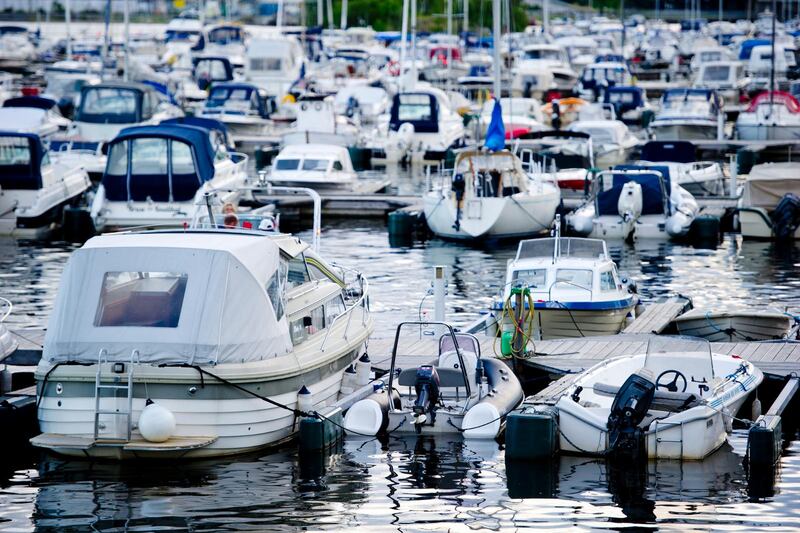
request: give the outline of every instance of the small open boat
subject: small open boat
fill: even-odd
[[[713,342],[730,342],[753,341],[790,338],[792,334],[797,335],[797,322],[794,317],[789,314],[772,310],[763,310],[717,311],[693,309],[688,312],[676,318],[674,322],[680,334],[701,337]]]

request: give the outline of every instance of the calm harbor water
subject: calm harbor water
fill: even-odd
[[[508,464],[497,444],[442,440],[347,441],[342,453],[317,464],[300,461],[293,449],[225,460],[167,464],[122,465],[59,460],[28,449],[4,451],[0,465],[0,531],[106,531],[315,530],[356,529],[378,531],[504,530],[514,528],[628,529],[632,526],[679,530],[800,530],[800,444],[792,440],[777,470],[748,473],[742,464],[747,433],[736,429],[728,445],[702,463],[659,461],[640,473],[608,466],[603,461],[565,457],[546,464]],[[423,301],[435,265],[446,265],[448,275],[448,315],[454,323],[465,323],[479,316],[502,285],[506,261],[515,254],[513,245],[473,248],[434,240],[405,247],[391,247],[381,221],[326,220],[322,241],[322,254],[363,271],[370,279],[378,336],[391,336],[397,323],[432,311],[430,296]],[[667,243],[608,244],[615,261],[634,278],[645,301],[676,293],[692,297],[697,307],[774,307],[800,314],[800,248],[745,242],[729,235],[715,250]],[[74,245],[0,240],[0,294],[14,301],[13,327],[45,326],[62,270]]]

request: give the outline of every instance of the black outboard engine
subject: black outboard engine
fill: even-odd
[[[466,183],[463,175],[459,173],[453,176],[451,184],[451,188],[456,197],[457,209],[456,220],[453,227],[456,231],[460,230],[461,209],[466,187]]]
[[[435,410],[439,400],[440,388],[440,381],[439,376],[435,368],[431,365],[422,365],[417,369],[415,385],[416,399],[413,408],[417,432],[421,432],[421,426],[430,418],[431,426],[435,421]]]
[[[634,373],[625,382],[619,390],[614,399],[607,424],[609,435],[609,448],[608,453],[612,458],[638,461],[646,458],[646,445],[643,431],[639,426],[646,416],[653,400],[657,385],[650,379],[638,373]]]
[[[800,224],[800,197],[791,193],[787,193],[781,199],[774,210],[771,215],[774,233],[778,240],[788,240],[792,238],[796,230]]]

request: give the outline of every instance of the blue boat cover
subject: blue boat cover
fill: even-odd
[[[230,98],[233,91],[241,90],[246,91],[246,98],[250,99],[254,91],[257,95],[256,99],[257,111],[260,117],[268,119],[269,115],[263,100],[258,93],[258,87],[252,84],[235,82],[225,82],[223,83],[217,83],[213,84],[204,107],[204,112],[214,112],[220,109],[224,108],[225,104]],[[231,113],[227,109],[225,113]]]
[[[115,145],[131,140],[145,138],[158,138],[178,141],[189,145],[194,155],[196,173],[186,174],[172,174],[171,188],[168,174],[148,175],[113,175],[105,171],[102,181],[107,199],[113,201],[145,201],[148,197],[157,202],[168,202],[172,191],[172,199],[179,202],[192,200],[201,183],[211,180],[214,175],[214,162],[215,154],[209,136],[209,130],[196,126],[175,124],[173,125],[139,126],[123,129],[115,139],[109,143],[109,154],[111,154]]]
[[[646,161],[657,162],[666,162],[689,163],[695,162],[696,158],[695,146],[690,141],[650,141],[643,146],[641,154],[641,159]]]
[[[234,146],[229,135],[228,129],[224,123],[218,120],[210,118],[193,116],[184,116],[180,117],[176,117],[164,120],[159,124],[166,125],[182,125],[195,126],[206,129],[206,130],[217,131],[222,135],[226,142],[226,146],[230,149],[234,149]]]
[[[613,181],[610,189],[599,192],[597,198],[597,215],[618,215],[618,202],[623,187],[627,182],[632,181],[640,184],[642,189],[642,215],[664,214],[664,191],[669,191],[669,171],[667,167],[661,166],[618,165],[613,170],[653,170],[661,173],[661,177],[658,173],[636,174],[613,174]]]
[[[771,45],[771,39],[747,39],[740,44],[738,60],[749,60],[752,53],[752,49],[756,46]]]
[[[640,87],[632,86],[611,86],[606,89],[604,96],[604,102],[612,104],[615,109],[615,113],[619,116],[623,113],[636,109],[644,105],[643,98],[643,91]],[[631,96],[626,98],[627,94]]]
[[[201,56],[192,58],[193,64],[193,77],[196,78],[196,73],[194,72],[199,62],[210,61],[218,61],[222,63],[226,73],[226,78],[223,80],[219,79],[211,80],[212,81],[228,81],[233,80],[234,76],[233,67],[228,57],[220,56]]]
[[[4,150],[11,145],[23,147],[27,147],[28,154],[27,161],[22,158],[15,164],[0,164],[0,189],[11,190],[37,190],[42,188],[41,166],[43,157],[46,151],[38,135],[30,133],[21,133],[10,131],[0,131],[0,146]]]
[[[426,133],[438,133],[438,103],[434,95],[427,93],[406,92],[397,94],[394,96],[390,114],[390,129],[397,132],[403,123],[409,123],[414,126],[415,132]],[[411,108],[411,112],[410,116],[404,113],[401,117],[400,110],[401,106]]]
[[[501,104],[499,100],[495,99],[495,103],[492,112],[490,123],[487,129],[484,145],[488,150],[495,151],[503,150],[505,147],[505,130],[503,122]]]
[[[38,96],[21,96],[19,97],[9,98],[3,102],[3,107],[8,108],[35,108],[45,110],[49,110],[58,104],[54,99]]]

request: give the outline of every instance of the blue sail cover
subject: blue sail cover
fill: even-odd
[[[174,125],[140,126],[123,129],[117,137],[109,143],[109,156],[106,171],[103,176],[102,181],[107,199],[111,201],[145,201],[148,197],[157,202],[167,202],[171,200],[181,202],[192,200],[200,186],[214,177],[214,162],[215,154],[209,136],[209,130],[196,126],[174,124]],[[176,141],[188,145],[192,152],[194,164],[194,172],[189,173],[173,172],[164,174],[137,174],[133,172],[137,165],[137,153],[130,149],[125,142],[140,139],[155,139]],[[128,166],[128,174],[111,174],[110,170],[114,162],[114,148],[127,150],[132,156]],[[172,161],[168,161],[168,169],[172,167]]]
[[[22,133],[10,131],[0,131],[0,190],[37,190],[42,188],[42,178],[41,173],[42,159],[46,151],[38,135],[30,133]]]
[[[491,121],[487,129],[484,147],[492,151],[499,151],[505,149],[505,130],[503,122],[501,105],[499,100],[495,99],[495,104],[492,111]]]
[[[618,201],[624,185],[631,181],[639,183],[642,189],[642,215],[654,215],[664,214],[664,193],[669,194],[670,188],[669,168],[664,166],[617,165],[613,170],[653,170],[653,173],[635,174],[613,174],[612,188],[598,192],[597,201],[597,215],[618,215]]]

